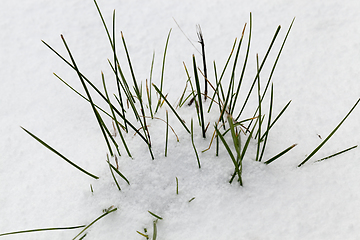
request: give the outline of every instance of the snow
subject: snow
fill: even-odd
[[[145,145],[135,136],[127,137],[134,159],[123,156],[119,158],[120,171],[129,179],[131,186],[118,178],[122,191],[117,190],[106,162],[107,147],[89,105],[53,76],[53,71],[76,88],[82,89],[76,74],[39,41],[44,40],[66,57],[66,51],[59,36],[63,34],[71,49],[82,72],[102,89],[100,71],[103,71],[111,89],[112,74],[106,60],[112,57],[109,43],[94,4],[90,1],[70,0],[56,1],[15,1],[3,0],[1,9],[0,62],[1,129],[0,142],[0,233],[30,229],[88,224],[102,214],[102,210],[114,205],[118,210],[108,215],[91,226],[85,239],[145,239],[135,231],[143,232],[145,227],[152,236],[154,218],[148,210],[164,218],[157,222],[158,239],[356,239],[360,238],[359,179],[359,148],[322,162],[313,163],[318,159],[359,143],[358,126],[360,111],[356,109],[324,147],[310,161],[300,168],[296,166],[322,141],[318,136],[326,137],[347,113],[359,97],[360,87],[358,80],[360,59],[359,4],[355,1],[255,1],[247,2],[230,0],[226,2],[216,1],[133,1],[97,0],[106,21],[110,26],[113,9],[116,9],[117,29],[124,33],[137,79],[144,81],[149,77],[152,55],[155,50],[154,83],[159,84],[162,56],[168,31],[172,28],[165,68],[164,92],[169,92],[169,100],[174,104],[182,92],[186,79],[182,61],[191,69],[191,56],[195,53],[199,64],[200,56],[173,21],[173,17],[197,47],[195,25],[200,24],[204,35],[208,65],[215,59],[219,68],[225,63],[235,38],[240,36],[245,23],[249,21],[249,12],[253,13],[253,35],[245,90],[254,77],[256,52],[262,58],[279,24],[282,28],[274,48],[279,49],[291,20],[296,18],[273,78],[275,95],[275,114],[291,99],[291,105],[271,132],[265,156],[266,160],[294,143],[299,145],[269,166],[254,161],[250,156],[244,160],[243,177],[244,187],[227,183],[234,168],[224,148],[216,158],[213,149],[200,155],[201,169],[198,168],[190,138],[170,111],[169,120],[180,138],[179,144],[170,131],[168,157],[164,157],[165,123],[154,120],[150,124],[155,160],[152,161]],[[25,127],[77,164],[101,178],[97,181],[82,173],[45,148],[25,133],[19,126]],[[80,230],[42,232],[4,236],[4,239],[72,239]],[[208,146],[210,133],[204,141],[196,125],[195,142],[199,152]],[[189,122],[194,113],[192,109],[184,107],[178,111]],[[271,69],[270,63],[264,70],[263,81]],[[158,117],[165,118],[165,107],[158,112]],[[176,176],[179,181],[179,194],[176,194]],[[126,58],[121,58],[121,64],[126,67]],[[276,54],[270,54],[270,61],[274,61]],[[209,76],[213,76],[213,69],[209,67]],[[117,43],[120,50],[120,35]],[[90,183],[95,191],[90,192]]]

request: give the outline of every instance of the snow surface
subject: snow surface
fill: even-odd
[[[100,70],[113,81],[106,59],[112,57],[107,37],[92,1],[69,0],[57,1],[34,0],[30,1],[2,0],[0,11],[1,36],[0,61],[1,130],[0,141],[0,233],[30,229],[88,224],[102,214],[102,210],[113,205],[119,209],[91,226],[85,239],[145,239],[136,232],[146,228],[151,236],[154,217],[147,212],[152,211],[164,218],[157,223],[159,239],[360,239],[359,149],[319,163],[313,163],[317,159],[360,143],[358,128],[360,112],[357,108],[319,153],[301,168],[296,167],[321,141],[318,134],[324,138],[340,121],[359,97],[360,53],[359,11],[360,5],[357,1],[283,1],[188,1],[133,1],[97,0],[107,22],[111,23],[112,10],[116,9],[118,30],[124,33],[137,77],[144,82],[149,76],[152,53],[156,52],[153,80],[159,85],[162,54],[168,32],[172,27],[165,72],[164,92],[169,92],[170,102],[175,103],[185,84],[186,77],[182,64],[183,60],[191,70],[191,57],[194,52],[199,62],[200,56],[177,27],[173,17],[197,47],[195,25],[200,23],[205,39],[208,65],[214,60],[223,67],[235,38],[240,36],[244,23],[249,22],[249,12],[253,13],[253,41],[244,90],[254,76],[256,52],[263,56],[278,25],[283,26],[274,49],[279,48],[293,17],[296,19],[274,75],[275,107],[274,112],[278,112],[291,98],[292,104],[271,133],[265,157],[270,158],[292,144],[298,143],[297,147],[275,162],[267,166],[248,157],[244,161],[243,177],[244,187],[227,183],[234,168],[225,150],[221,149],[220,157],[214,157],[214,150],[199,155],[203,167],[199,170],[189,137],[170,112],[170,121],[180,137],[179,144],[170,133],[169,157],[164,157],[164,143],[165,125],[159,121],[150,122],[155,160],[151,160],[145,145],[135,137],[128,136],[129,145],[134,155],[133,161],[124,156],[119,159],[120,170],[130,180],[131,186],[120,180],[122,191],[117,190],[105,161],[107,149],[89,105],[53,76],[54,71],[78,89],[82,89],[75,73],[42,44],[41,38],[66,56],[59,34],[64,34],[80,68],[87,77],[101,87]],[[100,176],[100,180],[94,180],[74,168],[35,141],[21,129],[20,125],[34,133],[76,163],[90,172]],[[80,229],[3,236],[2,239],[72,239]],[[197,126],[195,140],[199,151],[207,147],[209,137],[204,141]],[[180,112],[188,122],[194,111],[183,107]],[[176,194],[176,176],[179,181],[179,195]],[[162,109],[157,116],[164,118],[166,109]],[[263,80],[271,70],[265,66]],[[95,193],[89,192],[91,183]],[[214,76],[210,68],[208,76]],[[275,53],[269,57],[274,61]]]

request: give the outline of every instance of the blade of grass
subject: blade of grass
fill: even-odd
[[[257,73],[258,90],[258,104],[259,115],[258,117],[259,119],[258,124],[259,122],[258,128],[258,132],[260,136],[261,134],[262,117],[261,104],[262,104],[260,90],[260,75],[258,74]],[[261,141],[260,137],[258,137],[257,146],[256,161],[259,161],[259,157],[260,145]],[[257,68],[257,72],[259,72],[259,68],[258,53],[256,56]]]
[[[79,225],[81,226],[64,227],[47,228],[37,229],[26,230],[18,231],[11,232],[5,233],[0,234],[0,236],[11,235],[25,233],[35,232],[44,231],[68,230],[80,228],[83,228],[87,226],[85,225]]]
[[[263,163],[268,164],[269,164],[277,159],[289,151],[297,145],[298,144],[294,144],[292,145],[283,151],[273,157]]]
[[[247,139],[240,156],[240,161],[242,162],[243,159],[245,155],[251,139],[255,128],[256,127],[254,126],[250,132],[250,133]],[[231,184],[236,175],[236,170],[235,170],[229,182]],[[258,119],[257,117],[256,121],[255,125],[257,125],[256,124],[258,120]]]
[[[110,153],[113,157],[113,154],[107,137],[103,126],[101,123],[101,118],[96,109],[93,102],[87,87],[82,76],[82,75],[79,70],[74,59],[70,50],[62,34],[61,36],[62,40],[65,46],[70,57],[75,70],[76,71],[81,82],[91,105],[93,111],[98,121],[99,126],[102,132],[107,145]]]
[[[240,40],[235,58],[233,65],[233,69],[232,71],[230,85],[232,90],[231,91],[231,96],[229,104],[229,112],[231,115],[233,111],[232,108],[233,104],[232,104],[234,96],[237,94],[235,92],[234,94],[235,78],[235,70],[237,66],[238,59],[239,53],[242,43],[244,35],[244,34],[246,27],[246,23],[245,23]]]
[[[168,141],[168,132],[169,128],[168,117],[168,112],[166,109],[166,131],[165,146],[165,157],[167,157]]]
[[[201,98],[201,94],[199,78],[198,77],[196,64],[195,55],[193,55],[193,62],[194,74],[196,86],[198,99],[199,108],[200,114],[201,126],[202,130],[202,134],[203,138],[206,138],[205,131],[204,116],[203,111],[203,107]]]
[[[285,111],[290,104],[291,103],[291,99],[280,112],[274,120],[270,125],[270,126],[264,133],[261,138],[262,141],[263,139],[266,135],[268,132],[273,126]]]
[[[238,115],[235,119],[235,120],[239,119],[245,107],[246,106],[251,93],[252,93],[252,90],[256,82],[256,80],[262,69],[272,48],[275,41],[281,28],[281,26],[279,25],[276,31],[268,49],[259,68],[259,72],[258,70],[257,73],[250,89],[242,107]]]
[[[230,114],[228,117],[228,121],[230,128],[231,133],[233,142],[237,155],[237,160],[236,160],[239,164],[241,147],[241,142],[240,135],[238,134],[236,134],[234,125],[233,120],[233,119]]]
[[[233,53],[236,45],[237,39],[235,39],[232,49],[225,65],[222,72],[219,80],[217,81],[216,82],[216,90],[214,92],[212,99],[215,99],[215,94],[216,94],[220,97],[219,92],[219,88],[220,88],[222,95],[223,100],[225,100],[225,98],[222,87],[221,81],[227,68],[228,64],[229,63]],[[213,101],[211,101],[208,110],[208,112],[210,112],[212,105]],[[216,74],[216,65],[214,60],[214,68]],[[217,79],[217,77],[215,74],[215,78]],[[219,100],[220,103],[220,98]]]
[[[160,83],[160,90],[162,93],[163,87],[164,72],[165,68],[165,62],[167,50],[169,40],[172,29],[170,29],[168,34],[165,47],[164,52],[162,65],[162,69]],[[157,113],[158,110],[160,106],[161,100],[161,96],[158,101],[158,103],[156,107],[155,113]]]
[[[206,64],[205,49],[205,45],[202,32],[200,25],[197,25],[197,33],[199,41],[197,41],[201,44],[202,50],[202,57],[203,61],[204,77],[205,82],[204,84],[205,88],[204,93],[204,100],[206,101],[208,91],[207,82],[207,69]]]
[[[176,176],[176,193],[178,196],[179,192],[178,183],[178,179]]]
[[[163,218],[155,214],[150,211],[148,211],[151,215],[160,220],[163,220]]]
[[[124,109],[122,97],[120,85],[123,89],[124,87],[119,83],[121,83],[119,78],[117,68],[115,67],[115,78],[116,80],[118,93],[119,97],[119,101],[122,112],[122,113],[125,117],[125,109]],[[113,32],[112,49],[114,54],[113,58],[114,62],[114,66],[116,66],[116,65],[118,61],[116,53],[116,46],[115,35],[116,37],[115,30],[115,11],[114,9],[113,16]],[[124,121],[125,129],[127,129],[126,121],[125,123]],[[106,25],[104,21],[103,22],[106,29]],[[129,151],[128,153],[129,157],[131,154],[129,155]],[[97,10],[100,12],[100,9]],[[111,41],[110,42],[111,44]],[[126,147],[126,144],[125,145]]]
[[[126,44],[125,39],[122,32],[121,31],[121,35],[123,43],[127,58],[129,66],[133,81],[136,95],[139,100],[140,104],[140,109],[143,117],[143,121],[140,121],[142,127],[144,132],[144,134],[147,140],[147,143],[150,154],[152,158],[153,159],[154,159],[153,152],[152,154],[150,135],[146,122],[145,113],[142,98],[142,94],[137,84],[136,78],[133,69],[132,64],[130,58],[129,52],[128,52]]]
[[[119,125],[115,115],[114,110],[110,101],[110,98],[109,98],[105,82],[104,75],[105,74],[101,73],[102,75],[103,84],[105,93],[110,109],[111,109],[112,117],[114,120],[121,139],[128,155],[131,159],[132,157],[132,156],[128,148],[125,140],[123,136]],[[115,143],[115,145],[118,151],[120,157],[120,152],[117,145],[115,141],[110,134],[110,136]]]
[[[114,110],[124,121],[127,124],[146,142],[148,145],[148,142],[146,138],[138,131],[136,127],[128,121],[124,115],[120,113],[120,112],[117,108],[113,106]],[[63,57],[55,50],[48,44],[44,41],[42,40],[43,43],[60,58],[66,63],[73,69],[76,70],[74,66]],[[101,93],[97,87],[82,74],[80,73],[83,78],[106,102],[106,97]],[[125,78],[123,76],[121,70],[120,73],[126,84]],[[120,69],[120,67],[118,63],[118,68]]]
[[[36,136],[29,131],[22,127],[21,128],[36,140],[51,151],[53,152],[66,161],[70,164],[84,173],[96,179],[98,179],[100,178],[88,172],[77,165],[68,159],[60,153]]]
[[[252,14],[250,11],[250,19],[249,36],[247,50],[243,66],[242,71],[238,84],[233,103],[233,105],[231,108],[231,114],[233,114],[237,101],[237,100],[241,86],[245,71],[247,64],[248,57],[249,53],[251,40],[252,30]],[[245,28],[244,29],[245,31]],[[244,32],[243,33],[244,35]]]
[[[54,75],[55,76],[67,86],[77,94],[84,99],[89,102],[89,99],[88,99],[80,93],[70,85],[66,82],[59,76],[55,73],[53,73]],[[104,110],[98,106],[99,105],[94,104],[95,107],[105,114],[111,118],[112,118],[112,116]]]
[[[191,139],[193,148],[195,152],[198,164],[198,167],[201,168],[201,166],[198,154],[194,143],[193,130],[193,119],[191,119]]]
[[[354,145],[356,146],[351,147],[336,153],[329,156],[316,161],[314,162],[318,162],[331,158],[343,153],[344,153],[357,147],[358,147],[358,145]]]
[[[152,119],[153,119],[152,102],[152,96],[151,92],[152,93],[151,89],[152,83],[152,75],[154,62],[155,56],[155,52],[153,52],[153,54],[151,66],[149,82],[150,87],[149,89],[147,84],[146,87],[147,85],[148,100],[149,108]]]
[[[176,111],[168,101],[163,95],[156,85],[154,83],[153,86],[158,93],[164,100],[176,116],[180,122],[189,134],[191,133],[189,129],[187,127],[184,122],[177,113]]]
[[[122,178],[126,181],[129,186],[130,184],[130,183],[126,177],[114,166],[109,162],[110,167]]]
[[[355,108],[358,104],[360,100],[360,97],[348,113],[342,120],[328,136],[313,150],[305,160],[298,165],[298,167],[300,167],[310,159],[316,152],[320,150],[323,145],[329,140],[338,129],[351,113]]]
[[[72,239],[74,240],[79,236],[86,230],[96,222],[110,213],[111,213],[117,210],[117,208],[115,208],[107,211],[92,222],[88,225],[77,235]]]
[[[226,149],[231,159],[232,160],[235,167],[235,170],[238,176],[238,180],[241,186],[242,186],[242,182],[240,170],[237,162],[231,150],[226,141],[220,132],[217,128],[215,128],[216,132]]]
[[[259,160],[261,162],[266,146],[267,141],[269,133],[270,126],[272,113],[273,101],[273,84],[271,87],[271,92],[270,103],[269,112],[268,123],[266,131],[265,139],[263,145]],[[258,138],[261,142],[260,134],[261,134],[259,131],[259,136]]]
[[[157,220],[158,222],[157,218],[154,222],[153,220],[153,235],[152,240],[156,240],[157,238]]]
[[[147,239],[149,239],[149,236],[146,234],[144,234],[138,231],[136,231],[136,232]]]
[[[268,80],[264,91],[262,96],[262,100],[264,98],[266,93],[271,80],[276,67],[281,54],[284,47],[285,43],[287,39],[293,24],[295,20],[295,18],[294,17],[289,27],[285,37],[282,44],[275,61],[272,68],[270,75]]]
[[[115,183],[116,183],[118,190],[121,191],[121,189],[119,185],[117,179],[116,181],[116,177],[115,177],[113,172],[111,166],[108,155],[107,153],[107,162],[109,166],[111,174]]]

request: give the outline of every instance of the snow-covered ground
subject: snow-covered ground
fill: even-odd
[[[102,214],[102,210],[113,205],[119,209],[92,225],[85,239],[146,239],[136,232],[146,228],[151,236],[154,217],[148,211],[158,214],[164,219],[157,222],[158,239],[360,239],[360,209],[359,148],[322,162],[313,163],[317,159],[358,144],[360,140],[358,133],[360,110],[356,109],[324,147],[310,161],[300,168],[296,166],[322,141],[318,136],[326,137],[347,113],[359,97],[360,55],[360,5],[355,1],[344,0],[310,1],[210,1],[131,1],[97,0],[106,21],[111,26],[112,9],[116,9],[118,41],[122,30],[126,39],[137,79],[144,81],[149,77],[152,55],[155,50],[154,82],[159,85],[163,50],[168,32],[172,28],[165,69],[164,92],[169,92],[169,99],[173,104],[180,95],[186,81],[183,60],[191,70],[192,53],[196,54],[200,65],[200,56],[179,29],[173,17],[199,50],[195,26],[200,23],[204,35],[208,65],[215,59],[219,68],[224,65],[236,37],[240,37],[244,24],[249,21],[249,12],[253,13],[253,33],[250,57],[244,89],[249,86],[254,76],[256,52],[263,57],[278,25],[283,26],[274,48],[278,50],[291,21],[296,18],[273,78],[276,114],[291,99],[292,103],[270,134],[265,159],[273,156],[295,142],[298,146],[275,162],[267,166],[250,158],[244,160],[243,178],[244,187],[227,183],[234,168],[228,155],[223,148],[217,158],[213,150],[199,155],[202,167],[199,171],[189,137],[170,112],[169,117],[180,138],[179,144],[170,133],[169,157],[164,157],[165,124],[154,120],[150,126],[155,157],[152,162],[146,147],[136,137],[128,136],[129,145],[134,155],[133,160],[123,156],[119,159],[121,172],[130,180],[130,186],[119,179],[123,191],[118,191],[112,179],[106,160],[107,147],[89,105],[70,90],[51,73],[56,73],[75,87],[81,90],[81,85],[75,73],[50,51],[40,40],[44,40],[66,57],[66,52],[59,35],[63,33],[82,72],[101,89],[101,70],[109,82],[114,81],[106,59],[112,57],[108,40],[93,2],[76,0],[50,1],[40,0],[26,1],[2,0],[0,11],[0,94],[1,98],[0,141],[0,233],[20,230],[88,224]],[[73,161],[90,172],[100,176],[99,180],[91,179],[42,146],[23,131],[20,126],[27,128]],[[0,237],[4,239],[72,239],[80,230],[71,230],[31,233]],[[210,136],[204,141],[197,126],[195,140],[199,151],[207,147]],[[179,111],[189,122],[192,109],[184,107]],[[270,64],[264,70],[263,81],[268,76]],[[176,194],[176,176],[179,181],[179,195]],[[161,109],[158,116],[164,118],[166,109]],[[213,81],[213,70],[209,66],[209,76]],[[270,54],[271,62],[276,54]]]

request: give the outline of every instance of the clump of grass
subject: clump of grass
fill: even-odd
[[[70,58],[69,62],[48,44],[42,41],[46,46],[75,71],[86,94],[84,96],[59,76],[54,75],[73,91],[89,103],[97,122],[110,155],[115,157],[117,168],[112,164],[107,155],[107,163],[118,190],[122,190],[116,177],[120,176],[126,183],[130,184],[127,178],[119,171],[116,157],[121,155],[121,146],[106,125],[106,120],[111,120],[115,132],[119,134],[122,145],[129,157],[133,158],[124,136],[132,130],[147,146],[151,159],[155,159],[153,152],[148,121],[159,119],[166,123],[165,150],[165,156],[168,156],[168,135],[170,127],[179,142],[179,139],[174,130],[169,124],[168,112],[166,109],[166,121],[155,116],[164,103],[173,113],[183,127],[186,133],[190,134],[192,144],[199,168],[201,168],[199,156],[195,146],[193,120],[189,129],[184,119],[179,115],[177,108],[192,105],[196,112],[202,137],[206,139],[207,123],[205,127],[205,114],[216,113],[217,119],[214,123],[214,130],[207,149],[201,152],[209,150],[212,146],[213,140],[216,139],[216,156],[219,156],[219,146],[221,141],[234,167],[234,172],[229,181],[230,185],[237,176],[238,185],[243,186],[242,172],[245,155],[254,154],[252,158],[265,164],[270,164],[294,148],[297,144],[294,144],[267,160],[263,161],[270,131],[289,106],[292,100],[286,104],[273,120],[274,96],[274,85],[272,77],[295,19],[291,23],[273,64],[265,85],[261,82],[264,65],[269,62],[269,55],[274,49],[274,44],[278,37],[282,26],[278,26],[262,60],[256,54],[256,74],[252,78],[251,86],[244,94],[240,94],[248,65],[252,35],[252,16],[250,12],[247,47],[244,59],[240,59],[242,45],[247,28],[245,23],[240,39],[236,38],[226,62],[218,75],[218,66],[214,60],[213,65],[214,71],[213,84],[211,84],[206,65],[204,36],[199,25],[196,29],[202,49],[203,73],[197,66],[195,55],[192,56],[193,78],[189,73],[184,62],[184,67],[186,74],[186,84],[176,108],[171,104],[163,90],[166,57],[171,31],[167,35],[162,62],[160,88],[152,82],[155,55],[155,51],[152,56],[149,81],[145,83],[146,97],[143,96],[143,88],[136,77],[123,32],[121,32],[121,41],[130,73],[130,77],[125,76],[117,54],[115,23],[115,9],[112,20],[112,36],[96,1],[94,0],[95,5],[102,22],[108,38],[112,52],[112,60],[107,60],[114,75],[117,88],[114,95],[109,94],[103,72],[101,70],[101,77],[104,93],[80,71],[73,55],[63,35],[60,36]],[[103,214],[88,225],[84,225],[66,228],[54,228],[29,230],[0,234],[0,236],[29,232],[80,228],[84,228],[74,239],[78,238],[83,239],[86,235],[85,231],[98,220],[117,209],[110,207]],[[22,129],[48,149],[82,172],[96,179],[100,178],[83,169],[65,157],[29,131],[24,128]],[[318,147],[302,162],[297,166],[300,167],[305,163],[329,140],[359,103],[360,98],[345,117]],[[94,102],[89,90],[93,90],[104,101],[111,111],[109,112],[100,107],[99,103]],[[149,211],[152,216],[156,218],[153,222],[153,239],[157,238],[157,221],[163,219],[159,216]],[[251,107],[254,112],[253,117],[242,118],[246,107]],[[198,70],[205,77],[204,92],[201,90]],[[317,161],[321,161],[358,147],[356,145]],[[251,94],[257,94],[257,103],[255,107],[249,103]],[[255,154],[247,150],[253,139],[256,144],[256,150]],[[152,87],[156,91],[158,99],[153,107],[152,92]],[[208,111],[204,111],[203,103],[208,97],[210,101]],[[268,108],[264,98],[268,95],[269,86],[271,86]],[[145,229],[145,233],[137,232],[148,239],[150,238]],[[230,78],[226,80],[226,71],[230,71]],[[178,194],[178,180],[176,176],[176,194]],[[213,93],[209,94],[208,85],[212,89]],[[240,64],[241,72],[238,77],[237,74]],[[218,105],[217,109],[212,109],[213,104]],[[124,103],[128,103],[128,110],[125,109]],[[248,126],[244,126],[245,122],[249,122]],[[241,139],[246,139],[244,145]],[[226,136],[229,131],[231,136]],[[193,201],[195,197],[188,201]]]

